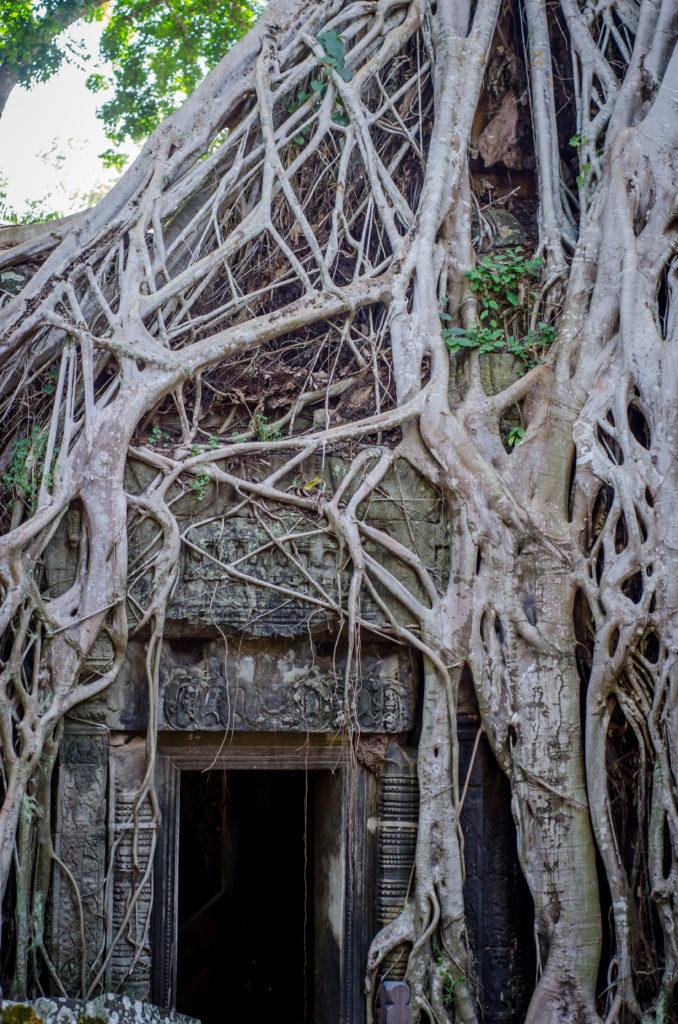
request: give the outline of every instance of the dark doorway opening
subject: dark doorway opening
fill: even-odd
[[[300,1024],[312,1024],[313,1010],[313,774],[297,771],[235,771],[181,772],[179,853],[177,1009],[200,1019],[203,1024],[222,1024],[225,1019],[236,1021],[275,1019],[281,1015]]]

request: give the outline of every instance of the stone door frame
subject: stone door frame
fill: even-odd
[[[152,1002],[169,1009],[175,1007],[177,962],[180,789],[181,772],[206,770],[319,771],[333,773],[341,807],[340,868],[343,879],[343,904],[337,992],[331,994],[334,1003],[331,1014],[332,1024],[362,1024],[365,1016],[364,977],[370,940],[375,932],[376,824],[378,812],[378,786],[375,777],[351,760],[348,745],[329,735],[229,734],[225,740],[213,733],[174,733],[159,735],[156,775],[156,788],[162,816],[154,867],[154,900],[151,931],[152,961]]]

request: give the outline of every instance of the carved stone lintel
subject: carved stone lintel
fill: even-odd
[[[313,658],[307,646],[299,645],[280,655],[263,650],[256,655],[223,660],[211,655],[189,665],[177,661],[166,651],[160,669],[160,728],[164,730],[217,731],[244,731],[337,732],[345,723],[344,664]],[[354,683],[351,716],[362,732],[399,733],[411,728],[414,698],[412,673],[408,662],[397,654],[382,655],[365,653],[361,659],[361,675]]]
[[[381,986],[378,1024],[411,1024],[411,1007],[410,1002],[411,994],[409,985],[402,981],[386,981]]]
[[[340,654],[320,655],[310,643],[242,642],[227,651],[222,641],[195,642],[189,654],[175,653],[169,643],[164,644],[160,668],[159,731],[335,733],[343,728],[347,712],[344,697],[345,658]],[[348,711],[353,726],[359,726],[360,733],[397,734],[413,727],[416,685],[411,659],[400,650],[376,648],[362,649],[359,674],[350,680],[351,694]],[[120,673],[96,708],[87,705],[84,713],[100,713],[111,730],[142,731],[148,725],[148,690],[145,671],[145,648],[139,641],[130,642]]]

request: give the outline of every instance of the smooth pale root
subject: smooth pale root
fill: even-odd
[[[157,683],[166,604],[176,582],[183,537],[173,507],[176,486],[205,495],[207,480],[235,488],[238,510],[293,509],[336,537],[353,570],[342,613],[350,655],[357,664],[366,593],[383,616],[382,629],[422,654],[424,681],[419,759],[420,811],[414,891],[404,911],[374,939],[367,969],[368,1021],[383,959],[398,946],[406,951],[414,1014],[435,1021],[476,1022],[473,961],[464,926],[455,715],[461,667],[471,670],[485,733],[511,783],[521,862],[534,900],[540,972],[527,1024],[598,1024],[603,1003],[607,1024],[641,1017],[634,963],[638,910],[611,809],[605,752],[611,715],[618,705],[638,743],[651,813],[645,829],[649,881],[663,934],[665,960],[654,1005],[642,1008],[649,1023],[665,1019],[678,971],[675,903],[678,824],[675,790],[678,443],[676,315],[670,302],[674,271],[678,60],[672,3],[642,4],[638,24],[624,4],[614,6],[625,33],[595,41],[577,4],[562,0],[560,26],[577,58],[574,97],[582,163],[589,164],[577,205],[562,186],[547,6],[540,0],[525,5],[539,199],[539,254],[544,265],[532,317],[559,315],[556,341],[543,363],[487,396],[476,352],[450,357],[440,333],[440,308],[467,330],[478,322],[467,274],[474,263],[468,157],[488,54],[497,34],[498,0],[478,0],[472,17],[466,0],[408,5],[272,0],[257,26],[150,140],[134,166],[101,204],[52,236],[26,238],[0,264],[53,250],[26,287],[2,312],[0,401],[6,415],[33,375],[57,367],[53,397],[39,399],[48,431],[44,477],[34,510],[17,501],[0,551],[6,653],[0,685],[0,732],[7,783],[1,817],[0,878],[4,892],[17,840],[22,850],[15,992],[25,989],[31,945],[46,955],[28,920],[40,921],[49,872],[48,807],[49,779],[64,714],[113,680],[124,653],[128,626],[124,600],[143,568],[151,582],[137,619],[149,632],[147,662],[150,708],[146,779],[138,796],[157,815],[153,784]],[[374,379],[382,409],[315,432],[294,434],[303,405],[340,395],[339,383],[301,380],[273,429],[290,431],[281,441],[257,437],[257,428],[215,446],[198,432],[204,378],[217,366],[225,379],[243,353],[262,358],[268,344],[291,336],[325,344],[338,337],[350,350],[352,380]],[[450,530],[448,580],[435,579],[415,549],[391,538],[368,505],[399,460],[407,460],[442,496]],[[171,394],[182,424],[178,450],[134,450],[158,474],[140,494],[125,494],[124,469],[136,429]],[[75,581],[60,597],[40,593],[34,570],[67,507],[80,507],[82,539]],[[357,446],[335,493],[293,485],[310,456],[347,441]],[[611,897],[616,944],[606,1000],[595,1003],[602,945],[594,835]],[[327,229],[315,221],[314,190],[301,192],[295,174],[317,157],[335,192]],[[589,607],[594,638],[588,686],[581,691],[573,610],[579,591]],[[266,306],[278,279],[237,277],[252,253],[273,268],[279,256],[295,297]],[[127,535],[144,520],[157,528],[141,568],[127,565]],[[112,665],[99,679],[84,675],[85,660],[103,629],[112,643]],[[424,166],[415,209],[399,183],[404,152]],[[525,433],[507,454],[502,443],[501,417],[518,405]],[[324,64],[323,31],[342,36],[346,75]],[[388,311],[369,337],[350,332],[355,317]],[[200,312],[197,297],[227,280],[221,307]],[[328,87],[298,104],[299,91],[323,65]],[[592,522],[602,484],[615,492],[606,518]],[[659,656],[652,661],[638,647],[649,625],[658,636]],[[388,92],[393,61],[409,62],[409,80]],[[103,978],[111,950],[82,981],[83,995]],[[339,615],[334,599],[316,587],[308,603]],[[253,455],[276,459],[264,478],[251,471]],[[377,113],[364,101],[378,79],[384,95]],[[397,104],[423,96],[416,120]],[[407,568],[417,586],[390,571],[388,558]],[[353,260],[352,274],[337,279],[338,259]],[[20,668],[28,650],[37,671],[30,679]],[[384,147],[391,135],[403,140],[400,156]],[[228,139],[201,160],[224,126]],[[134,917],[133,898],[114,944]],[[243,573],[242,565],[223,563],[224,575]],[[389,448],[381,439],[397,427],[401,432]],[[388,390],[380,392],[379,369],[387,368]],[[21,415],[7,421],[23,437]],[[151,869],[140,865],[139,893]]]

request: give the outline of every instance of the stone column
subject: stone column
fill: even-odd
[[[124,921],[134,893],[146,874],[153,846],[154,824],[148,799],[137,809],[135,826],[135,801],[145,772],[145,741],[139,737],[130,739],[122,734],[113,734],[114,744],[111,749],[109,789],[109,850],[114,850],[112,883],[109,887],[107,915],[107,951],[115,943],[106,972],[106,986],[109,991],[119,991],[138,999],[148,999],[150,995],[151,964],[150,923],[153,893],[153,876],[150,870],[121,935],[116,938]]]
[[[67,722],[59,757],[56,830],[54,838],[55,852],[79,884],[85,937],[85,964],[90,968],[101,950],[104,936],[104,881],[106,866],[106,796],[108,769],[109,734],[107,729],[96,725]],[[80,991],[82,949],[79,912],[74,887],[66,873],[55,863],[50,917],[51,958],[67,992]]]
[[[377,859],[377,928],[382,928],[400,913],[414,884],[414,869],[419,802],[415,751],[405,751],[396,742],[391,742],[386,750],[385,769],[381,784],[378,830],[379,837]],[[382,970],[394,982],[403,978],[407,959],[396,953],[385,959]]]

